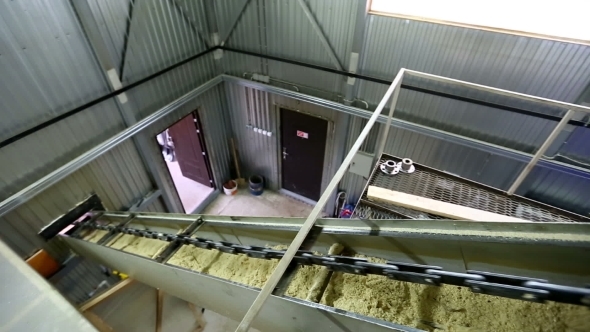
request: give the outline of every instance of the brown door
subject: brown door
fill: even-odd
[[[321,193],[321,187],[328,123],[326,120],[281,108],[282,171],[282,187],[285,189],[315,201],[319,200]]]
[[[212,183],[208,167],[204,145],[202,141],[202,134],[199,128],[197,120],[193,114],[190,114],[173,125],[169,129],[169,134],[171,135],[174,147],[175,156],[182,174],[185,177],[207,186],[212,186]]]

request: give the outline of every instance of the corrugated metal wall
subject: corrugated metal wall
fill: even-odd
[[[7,2],[0,4],[0,25],[3,31],[0,40],[0,64],[4,70],[0,78],[0,101],[3,113],[0,138],[6,139],[111,91],[69,1],[61,0],[50,3]],[[133,82],[206,49],[196,24],[203,21],[204,12],[193,1],[162,2],[158,1],[120,2],[90,0],[89,4],[116,69],[123,77],[124,84]],[[69,255],[67,247],[56,240],[46,243],[36,235],[39,229],[94,192],[102,199],[106,208],[114,210],[125,209],[155,188],[134,143],[128,140],[0,219],[0,235],[20,255],[25,258],[39,248],[44,247],[60,261]],[[108,100],[41,130],[1,149],[0,200],[8,197],[125,128],[124,122],[114,101]],[[127,92],[137,118],[143,118],[215,76],[218,72],[211,54],[166,73],[148,83]],[[205,127],[205,137],[218,186],[229,177],[229,152],[227,145],[229,122],[224,106],[224,89],[217,87],[148,129],[145,133],[154,136],[185,114],[197,109]],[[155,139],[150,154],[159,164],[157,168],[171,180]],[[153,212],[166,210],[158,199],[147,209]]]
[[[100,265],[83,257],[73,257],[67,264],[65,268],[49,279],[49,282],[65,296],[73,304],[78,305],[90,299],[90,296],[101,282],[106,281],[111,286],[120,281],[119,277],[106,275]],[[105,291],[106,285],[100,288],[101,291]]]
[[[393,77],[402,67],[434,74],[547,98],[571,102],[575,101],[590,81],[590,47],[581,45],[451,26],[382,16],[370,15],[367,24],[367,35],[365,40],[364,59],[361,69],[363,73],[383,77]],[[378,101],[385,91],[370,83],[361,84],[361,92],[367,100]]]
[[[25,2],[1,2],[0,7],[0,24],[3,32],[0,41],[0,64],[2,71],[0,78],[0,104],[2,108],[2,120],[0,124],[0,136],[3,140],[57,116],[81,104],[108,92],[95,61],[69,5],[66,1],[59,1],[52,4]],[[0,150],[0,158],[3,162],[0,174],[0,199],[4,199],[100,142],[123,129],[123,122],[113,102],[107,101],[93,107],[82,114],[78,114],[35,133]]]
[[[305,0],[340,63],[346,70],[359,28],[365,32],[358,73],[390,79],[402,67],[565,101],[575,101],[590,82],[590,47],[552,41],[369,15],[363,26],[356,25],[360,0]],[[227,46],[333,67],[329,56],[297,0],[251,0],[230,35],[230,30],[244,2],[235,0],[213,3],[215,13],[205,13],[202,1],[123,1],[90,0],[89,4],[112,61],[125,84],[134,82],[178,61],[205,50],[210,39],[210,28],[216,25]],[[51,2],[4,2],[0,4],[0,66],[0,105],[3,113],[0,138],[5,139],[61,114],[110,91],[68,0]],[[122,209],[155,188],[133,142],[129,140],[2,218],[0,228],[3,238],[22,256],[26,256],[42,245],[61,259],[68,251],[61,243],[44,244],[35,234],[37,230],[95,190],[110,209]],[[232,86],[218,86],[148,129],[147,134],[154,135],[193,110],[199,109],[217,186],[228,178],[231,166],[228,139],[234,135],[247,172],[265,173],[274,189],[279,186],[278,142],[246,129],[248,123],[276,131],[276,103],[295,109],[308,107],[264,92]],[[115,103],[109,100],[59,122],[1,149],[0,199],[6,198],[124,128],[124,123]],[[334,100],[342,100],[345,81],[340,76],[297,66],[226,52],[220,61],[208,54],[128,92],[135,118],[143,118],[220,73],[220,69],[237,76],[254,72],[270,75],[275,85]],[[555,123],[413,92],[403,91],[396,116],[420,124],[524,151],[533,151]],[[389,153],[408,156],[422,163],[504,189],[523,163],[406,130],[395,130],[386,149]],[[526,180],[521,193],[577,211],[590,210],[590,203],[583,200],[587,179],[539,168]],[[569,128],[560,143],[567,142],[551,150],[584,161],[588,154],[583,143],[587,133],[585,128]],[[374,104],[382,97],[386,87],[357,80],[357,97]],[[514,101],[431,84],[431,88],[514,106]],[[348,138],[331,147],[335,150],[351,145],[364,123],[363,119],[351,119]],[[335,128],[349,122],[343,114],[323,110]],[[363,180],[350,175],[342,185],[353,194],[362,186]],[[515,105],[545,113],[561,114],[562,110],[537,108],[525,103]],[[377,131],[362,149],[372,152]],[[158,201],[147,210],[164,211],[163,203]],[[160,153],[155,142],[149,153],[154,157]],[[163,162],[157,158],[159,170],[167,173]],[[332,169],[339,161],[332,159],[326,163]],[[427,83],[417,80],[408,83],[419,85]]]
[[[39,248],[46,248],[58,261],[68,256],[68,248],[57,239],[51,240],[48,244],[36,234],[43,226],[68,211],[78,203],[86,198],[93,192],[97,193],[106,208],[110,210],[119,210],[128,208],[131,204],[153,189],[147,173],[137,152],[131,141],[126,141],[79,170],[24,204],[0,218],[0,233],[4,241],[21,256],[26,257],[35,252]]]
[[[347,120],[348,116],[340,112],[262,91],[234,84],[225,83],[228,108],[230,111],[232,128],[243,176],[260,175],[264,176],[268,188],[275,190],[281,189],[281,169],[279,113],[281,108],[300,112],[313,116],[319,117],[328,121],[328,131],[327,142],[323,173],[322,188],[325,188],[339,165],[341,157],[338,153],[342,147],[335,137],[346,137],[347,127],[338,125]],[[271,137],[254,132],[253,127],[273,132]],[[331,212],[331,201],[327,209]]]
[[[368,15],[363,27],[355,25],[359,1],[305,0],[343,67],[347,67],[356,29],[365,29],[358,73],[392,80],[401,67],[563,101],[575,102],[590,83],[590,47],[562,42],[372,15]],[[529,153],[535,152],[557,122],[406,90],[402,90],[395,117],[439,130]],[[226,43],[231,47],[334,68],[297,0],[251,0]],[[395,130],[386,149],[389,153],[410,157],[418,162],[506,190],[525,163],[460,144],[440,140],[408,130]],[[342,79],[332,74],[287,64],[272,66],[273,62],[226,51],[223,61],[226,72],[239,76],[254,72],[270,75],[272,84],[289,89],[297,89],[287,83],[296,84],[301,92],[339,101],[344,90]],[[545,202],[584,213],[590,212],[590,204],[563,193],[571,190],[576,197],[583,197],[590,180],[554,170],[547,174],[537,168],[519,190],[520,194],[539,198]],[[541,106],[530,103],[416,79],[408,79],[403,83],[443,92],[557,116],[564,114],[565,110]],[[568,126],[548,153],[576,156],[576,160],[585,160],[574,152],[585,156],[583,139],[586,129]],[[222,36],[226,35],[243,2],[233,0],[216,6],[216,17]],[[357,79],[357,97],[375,105],[385,93],[387,86]],[[347,175],[341,186],[356,196],[365,182],[356,175]],[[357,136],[364,120],[351,120],[350,132]],[[552,178],[562,178],[564,186],[554,182]],[[349,148],[354,140],[349,137]],[[373,149],[370,143],[365,149]]]
[[[250,1],[227,42],[227,46],[326,66],[333,67],[327,52],[302,9],[296,0],[278,1],[253,0]],[[259,59],[249,56],[226,52],[223,59],[225,72],[240,76],[245,72],[253,72],[267,74],[274,78],[321,90],[314,93],[333,100],[340,91],[344,80],[341,76],[270,60]],[[357,9],[356,0],[325,0],[323,1],[306,1],[316,20],[324,32],[328,34],[328,39],[342,67],[348,66],[352,42],[351,37],[354,31],[354,19]],[[241,8],[239,0],[221,1],[216,7],[216,15],[221,35],[225,36],[236,15],[236,9]]]

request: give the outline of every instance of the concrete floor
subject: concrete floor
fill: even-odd
[[[185,211],[185,213],[192,213],[195,209],[214,189],[199,183],[183,176],[179,167],[178,162],[167,162],[166,163]]]
[[[203,214],[241,216],[279,217],[307,217],[314,207],[290,197],[271,191],[265,190],[261,196],[253,196],[246,189],[242,189],[234,196],[220,195],[210,204],[204,209]]]

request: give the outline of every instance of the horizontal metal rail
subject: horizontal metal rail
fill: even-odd
[[[496,222],[469,221],[451,220],[419,220],[413,219],[407,220],[351,219],[318,218],[315,224],[324,233],[332,234],[369,235],[377,235],[381,237],[410,238],[439,238],[468,241],[478,241],[506,243],[532,243],[536,244],[545,243],[557,245],[590,247],[590,223],[572,223]],[[222,227],[275,230],[295,232],[299,230],[307,218],[296,217],[253,217],[159,213],[102,212],[98,211],[93,213],[112,222],[125,222],[133,215],[133,222],[137,224],[146,224],[156,223],[160,225],[173,224],[189,225],[198,219],[211,226]]]
[[[570,110],[574,110],[586,113],[590,113],[590,107],[554,100],[512,91],[492,87],[474,83],[464,81],[441,76],[410,70],[405,70],[408,75],[420,78],[424,78],[430,80],[476,89],[476,90],[489,92],[495,94],[527,100],[551,106],[555,106]]]
[[[20,191],[0,203],[0,216],[4,215],[37,195],[41,192],[90,162],[119,144],[126,139],[131,137],[193,98],[194,98],[223,81],[250,87],[307,102],[316,105],[332,109],[352,115],[368,119],[372,113],[365,110],[293,91],[228,75],[220,75],[207,82],[129,128],[106,141]],[[520,161],[527,162],[533,158],[531,154],[501,147],[496,145],[456,135],[397,119],[392,119],[392,126],[409,130],[437,138],[487,151]],[[590,177],[590,172],[582,168],[551,160],[540,159],[538,165],[581,177],[586,178]],[[382,115],[376,120],[381,123],[387,123],[387,117]]]
[[[483,141],[447,132],[433,128],[398,119],[392,118],[392,127],[408,130],[438,139],[470,147],[526,163],[530,161],[533,156],[533,154],[504,147]],[[367,119],[371,117],[372,112],[359,108],[342,104],[337,102],[274,86],[234,76],[223,74],[222,77],[224,82],[232,83],[282,96],[291,98],[351,115]],[[567,164],[553,160],[546,160],[540,159],[539,166],[558,171],[585,178],[590,178],[590,171],[581,167]],[[387,123],[387,116],[381,115],[377,121],[383,124]],[[560,118],[556,118],[558,122]]]
[[[130,138],[137,134],[159,120],[208,90],[222,81],[221,77],[217,76],[169,104],[142,120],[93,148],[23,189],[0,203],[0,216],[4,215],[37,195],[51,186],[97,158],[101,155]]]

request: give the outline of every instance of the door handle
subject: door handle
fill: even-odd
[[[288,155],[288,153],[286,151],[286,147],[283,147],[283,153],[282,151],[283,159],[284,160],[286,160],[286,158]]]

